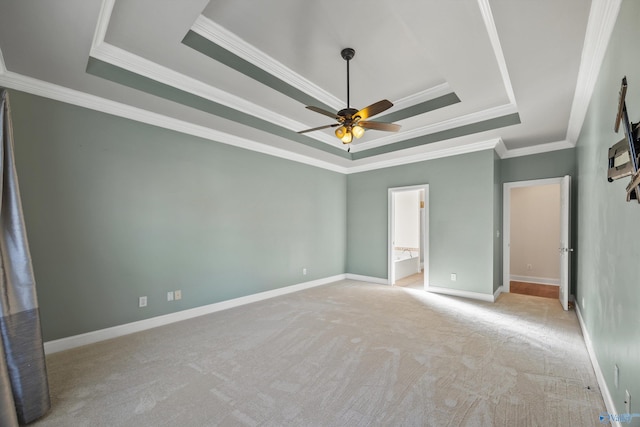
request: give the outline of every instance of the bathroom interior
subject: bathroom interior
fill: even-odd
[[[393,200],[393,237],[392,241],[393,255],[393,284],[402,286],[406,279],[418,275],[412,282],[422,282],[421,274],[424,268],[425,250],[424,245],[425,221],[425,189],[397,191],[392,192]]]

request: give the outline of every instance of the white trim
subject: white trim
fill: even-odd
[[[520,181],[503,183],[503,228],[502,232],[503,240],[503,292],[510,292],[510,284],[509,282],[511,277],[510,266],[510,211],[511,189],[522,187],[549,185],[555,184],[560,185],[562,184],[563,177],[556,178],[552,178],[533,180]]]
[[[584,42],[573,102],[567,129],[566,140],[575,146],[582,128],[605,54],[620,10],[621,0],[592,0]]]
[[[399,111],[437,98],[448,94],[452,92],[451,87],[448,82],[443,83],[416,93],[412,94],[400,99],[393,101],[393,109],[377,114],[378,119],[395,111]]]
[[[99,330],[51,341],[44,343],[45,354],[49,354],[130,334],[212,313],[276,297],[303,290],[336,282],[345,279],[345,274],[334,276],[289,286],[207,305],[181,311]]]
[[[501,159],[504,159],[509,153],[509,151],[501,138],[498,138],[498,140],[494,149],[495,151]]]
[[[0,50],[0,76],[6,73],[7,71],[3,55],[1,49]]]
[[[383,160],[378,162],[365,164],[364,165],[348,167],[345,173],[350,174],[408,164],[451,156],[476,152],[490,149],[494,149],[499,139],[490,140],[467,144],[463,146],[457,146],[439,149],[436,148],[431,151],[388,160]]]
[[[0,74],[0,84],[6,87],[82,107],[171,130],[178,132],[253,151],[345,174],[348,169],[338,165],[257,142],[206,127],[197,125],[170,117],[82,92],[45,82],[11,72]]]
[[[613,399],[609,390],[601,368],[599,364],[593,344],[583,319],[579,305],[576,302],[575,307],[580,326],[585,343],[595,374],[605,405],[609,414],[615,414],[622,413],[617,411]],[[611,421],[611,424],[618,427],[621,427],[621,423],[617,421]]]
[[[396,134],[393,134],[370,141],[357,144],[352,147],[351,152],[363,151],[397,142],[419,137],[484,121],[519,112],[512,104],[505,104],[445,120],[435,123],[419,127]]]
[[[490,302],[495,302],[495,294],[487,294],[469,291],[460,290],[448,288],[440,287],[430,286],[425,289],[428,293],[429,292],[447,295],[461,297]]]
[[[115,0],[103,0],[99,14],[97,23],[92,42],[91,49],[92,50],[99,47],[104,42],[112,13],[115,4]]]
[[[347,273],[346,275],[346,279],[349,280],[356,280],[358,281],[374,283],[383,285],[387,285],[389,284],[387,279],[380,278],[355,274]]]
[[[552,142],[529,147],[525,147],[511,150],[505,148],[504,154],[500,156],[503,159],[531,155],[566,149],[570,148],[574,148],[575,145],[566,140],[561,141]]]
[[[517,281],[537,284],[541,284],[555,286],[560,286],[560,278],[551,278],[539,277],[529,276],[511,275],[510,278],[511,281]]]
[[[362,165],[345,167],[292,152],[205,127],[97,96],[64,87],[8,71],[4,66],[2,52],[0,49],[0,84],[6,87],[43,97],[144,123],[234,146],[345,174],[356,173],[430,160],[491,149],[495,149],[501,158],[509,158],[533,153],[537,148],[533,147],[511,150],[507,150],[500,138],[457,146],[438,149],[436,143],[426,148],[432,151]],[[572,148],[564,145],[556,149]]]
[[[191,28],[191,30],[212,42],[220,46],[261,69],[327,105],[337,110],[344,108],[345,102],[329,93],[284,65],[218,24],[204,16],[200,15],[196,20]]]
[[[512,86],[503,52],[489,2],[489,0],[478,0],[478,4],[481,12],[494,53],[503,81],[504,87],[510,102],[517,109],[514,92]]]
[[[391,285],[395,285],[395,265],[393,257],[394,248],[392,243],[394,239],[394,235],[393,226],[395,218],[395,203],[393,197],[395,193],[410,191],[424,191],[424,233],[421,245],[423,249],[424,261],[423,288],[428,288],[430,267],[429,260],[430,251],[429,242],[429,184],[418,184],[416,185],[388,188],[388,238],[387,242],[388,256],[388,275],[387,282]]]
[[[498,299],[499,295],[503,292],[504,289],[503,286],[499,286],[496,290],[493,295],[493,302],[494,302]]]
[[[185,75],[112,45],[104,42],[98,47],[92,48],[90,55],[94,58],[180,90],[245,113],[290,130],[295,131],[306,128],[306,124],[294,120],[224,91]],[[333,146],[337,146],[341,142],[327,134],[319,132],[314,132],[313,138]]]

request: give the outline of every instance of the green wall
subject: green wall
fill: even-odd
[[[501,162],[501,177],[502,183],[561,177],[567,175],[575,177],[576,171],[576,166],[575,149],[565,149],[556,151],[504,159]]]
[[[348,211],[347,232],[347,273],[387,279],[388,203],[388,188],[424,184],[429,184],[429,223],[430,245],[429,251],[430,285],[493,295],[494,281],[494,196],[494,165],[495,157],[493,150],[472,153],[348,175],[347,182]],[[450,281],[450,273],[457,273],[457,282]]]
[[[16,161],[42,316],[44,337],[47,341],[294,284],[345,273],[346,240],[346,177],[342,174],[217,143],[58,102],[14,91],[10,92],[16,148]],[[182,301],[166,302],[166,291],[182,289]],[[148,295],[149,307],[139,309],[137,305],[139,296]],[[308,268],[308,275],[302,276],[302,268]]]
[[[640,413],[640,294],[640,206],[636,201],[627,204],[625,188],[630,178],[607,182],[607,166],[608,148],[623,137],[623,131],[617,134],[613,132],[621,80],[626,75],[628,79],[627,106],[631,121],[640,121],[640,57],[637,53],[640,36],[640,2],[625,0],[622,4],[617,23],[612,35],[577,146],[578,172],[578,223],[579,243],[577,253],[577,300],[599,362],[618,413],[625,413],[624,392],[628,388],[632,397],[631,412]],[[620,379],[619,388],[615,387],[613,378],[614,364],[619,365]],[[633,425],[640,425],[640,421],[635,417]]]

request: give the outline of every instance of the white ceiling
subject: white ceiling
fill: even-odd
[[[21,90],[215,140],[347,173],[494,147],[504,157],[567,148],[575,145],[608,37],[606,29],[614,24],[616,11],[607,10],[607,0],[529,0],[367,0],[307,2],[296,0],[249,1],[245,0],[88,0],[26,1],[0,0],[0,86]],[[353,47],[357,53],[350,63],[352,107],[361,108],[386,97],[396,105],[372,120],[392,120],[403,127],[398,134],[369,130],[348,153],[331,129],[300,135],[296,131],[332,123],[332,119],[303,108],[310,104],[334,111],[346,107],[346,64],[339,54],[343,47]]]

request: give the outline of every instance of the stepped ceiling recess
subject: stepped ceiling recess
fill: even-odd
[[[356,0],[346,3],[333,0],[310,2],[291,0],[250,1],[246,0],[77,0],[33,1],[0,0],[0,85],[220,142],[347,173],[492,148],[503,158],[574,147],[617,12],[614,0],[552,0],[394,0]],[[385,98],[395,105],[375,117],[375,121],[399,123],[401,130],[396,133],[369,130],[348,149],[329,129],[302,134],[298,131],[332,123],[330,118],[304,108],[309,105],[336,112],[346,107],[345,61],[339,53],[347,46],[357,51],[350,63],[350,106],[359,109]]]

